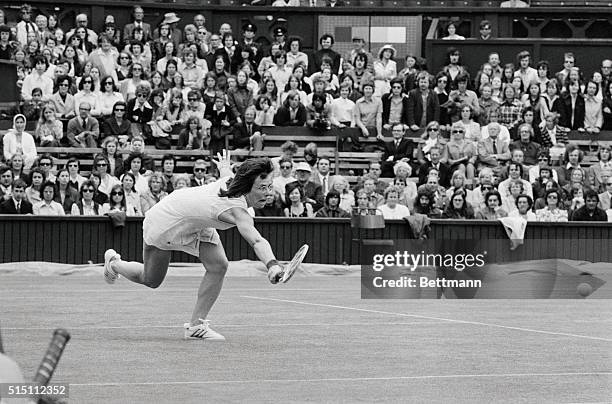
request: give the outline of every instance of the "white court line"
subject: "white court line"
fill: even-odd
[[[469,378],[497,378],[530,377],[593,376],[611,376],[612,372],[570,372],[566,373],[517,373],[495,374],[463,374],[441,375],[405,376],[375,377],[333,378],[299,379],[261,379],[239,380],[220,380],[198,381],[167,381],[145,382],[127,382],[83,383],[70,383],[70,387],[96,387],[119,386],[128,386],[169,385],[199,385],[222,384],[261,383],[286,383],[305,382],[309,383],[318,382],[338,382],[371,381],[406,380],[456,379]]]
[[[144,325],[140,326],[62,326],[69,331],[82,330],[102,330],[125,329],[182,329],[183,327],[179,325]],[[362,322],[347,322],[343,323],[295,323],[273,324],[257,324],[258,327],[332,327],[363,326]],[[433,324],[445,324],[445,321],[415,321],[411,322],[400,322],[368,323],[368,325],[410,325]],[[2,331],[9,330],[21,331],[36,330],[52,330],[58,327],[48,326],[50,327],[2,327]],[[220,328],[228,327],[235,328],[252,328],[254,324],[228,324],[216,323],[216,326]]]
[[[58,298],[66,297],[65,293],[86,294],[98,294],[121,293],[147,293],[156,294],[162,292],[169,292],[180,293],[189,292],[196,293],[198,288],[175,289],[157,289],[153,290],[149,288],[127,289],[115,289],[111,288],[105,289],[59,290],[45,290],[44,293],[62,294]],[[307,288],[300,289],[270,288],[237,288],[233,289],[231,288],[224,288],[223,292],[256,292],[260,291],[271,292],[283,291],[292,292],[310,291],[323,292],[338,292],[347,290],[345,289],[329,289]],[[1,296],[0,301],[5,300],[39,300],[44,297],[38,296]],[[30,293],[39,290],[10,290],[10,292]],[[50,296],[46,296],[43,298],[50,298]]]
[[[436,317],[401,313],[350,307],[317,303],[303,302],[290,300],[249,296],[243,296],[241,297],[253,299],[305,305],[321,307],[335,308],[339,309],[390,315],[443,321],[462,324],[480,325],[490,327],[537,333],[551,335],[563,336],[610,342],[612,342],[612,339],[575,334],[547,331],[520,327],[508,326],[482,322],[451,319]]]

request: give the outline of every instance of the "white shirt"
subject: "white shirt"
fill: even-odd
[[[38,203],[33,206],[33,211],[34,215],[53,216],[64,216],[65,214],[63,207],[58,202],[52,201],[49,205],[44,201]]]
[[[44,74],[40,75],[34,70],[33,72],[26,76],[23,82],[22,87],[21,93],[23,98],[27,101],[32,99],[32,90],[35,88],[40,88],[42,91],[42,100],[46,101],[50,98],[53,93],[53,80]]]
[[[386,204],[379,206],[378,208],[382,213],[385,220],[393,220],[398,219],[396,220],[402,219],[407,216],[410,216],[409,208],[405,206],[398,203],[393,209]]]
[[[340,98],[336,98],[331,103],[331,114],[330,119],[332,123],[336,124],[340,122],[351,122],[351,126],[354,126],[354,117],[353,112],[355,104],[352,100],[348,99]]]

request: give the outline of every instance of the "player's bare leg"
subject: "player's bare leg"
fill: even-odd
[[[190,339],[197,339],[213,341],[224,341],[225,337],[210,328],[209,322],[207,316],[218,297],[222,288],[224,279],[228,266],[228,261],[223,247],[220,243],[214,244],[203,242],[200,245],[200,259],[206,270],[204,277],[201,282],[198,292],[197,301],[192,316],[191,322],[185,324],[185,338]]]
[[[206,270],[204,277],[201,282],[198,292],[198,298],[191,318],[192,324],[196,323],[199,319],[206,319],[212,307],[216,301],[221,291],[229,263],[223,246],[220,244],[213,244],[202,242],[200,245],[200,259]]]
[[[105,276],[108,283],[113,283],[113,273],[123,276],[133,282],[142,284],[151,288],[156,288],[160,286],[166,275],[170,263],[171,251],[162,250],[154,246],[150,246],[145,243],[143,253],[143,257],[144,263],[133,261],[122,261],[117,253],[112,250],[108,250],[105,254]]]

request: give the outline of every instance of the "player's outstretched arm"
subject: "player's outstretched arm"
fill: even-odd
[[[283,269],[281,265],[277,263],[275,256],[269,243],[259,232],[255,227],[253,219],[245,209],[234,208],[223,213],[219,219],[229,223],[235,224],[242,237],[251,245],[260,261],[264,263],[268,268],[268,274],[269,280],[273,283],[277,283],[282,275]]]
[[[217,153],[217,159],[213,159],[213,161],[216,165],[218,169],[220,174],[220,179],[229,176],[233,176],[232,165],[230,151],[224,149],[222,153]]]

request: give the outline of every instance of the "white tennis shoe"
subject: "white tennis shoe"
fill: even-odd
[[[201,323],[193,326],[189,323],[184,323],[185,335],[185,339],[207,340],[210,341],[225,341],[225,337],[217,332],[211,329],[209,320],[204,320],[200,319]]]
[[[113,249],[107,249],[104,255],[105,264],[104,262],[104,275],[105,281],[109,284],[114,284],[119,277],[119,275],[112,267],[112,263],[117,260],[121,260],[121,256]]]

